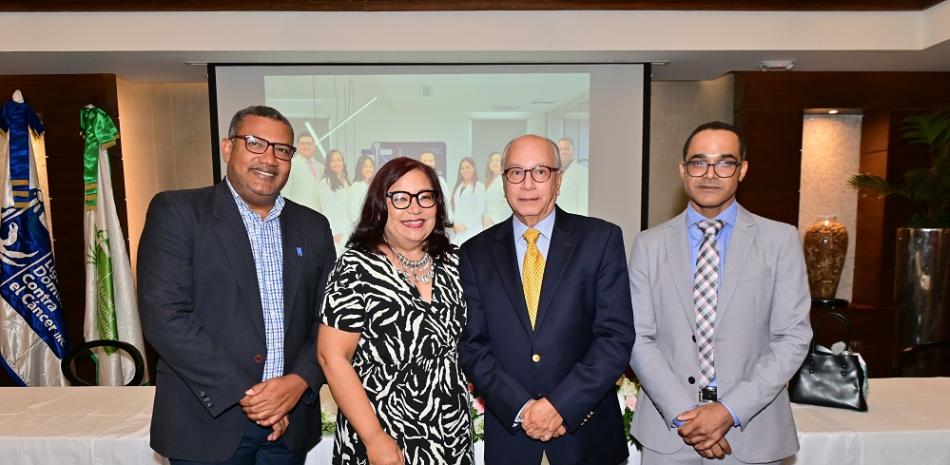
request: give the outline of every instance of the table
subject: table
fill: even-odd
[[[71,388],[0,388],[0,464],[33,465],[125,465],[130,464],[167,465],[167,461],[147,447],[154,387],[75,387]],[[944,465],[950,464],[950,403],[945,399],[950,390],[950,378],[871,379],[870,412],[864,413],[801,405],[792,405],[802,448],[797,455],[785,461],[785,465],[887,465],[900,463]],[[325,438],[308,454],[307,465],[328,465],[333,439]],[[629,464],[639,463],[639,454],[635,454]],[[479,444],[476,448],[477,456],[481,449]]]
[[[803,405],[793,404],[793,412],[798,430],[801,449],[795,457],[786,460],[784,465],[821,464],[848,465],[890,465],[894,464],[937,465],[950,465],[950,378],[870,378],[869,412],[865,413]]]

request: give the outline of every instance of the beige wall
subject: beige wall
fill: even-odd
[[[861,115],[805,115],[803,125],[802,164],[799,214],[799,230],[803,236],[806,229],[818,220],[818,215],[835,215],[848,231],[848,249],[837,292],[837,298],[851,300],[854,264],[857,206],[858,194],[847,184],[847,178],[859,172],[861,128],[862,120]]]
[[[731,74],[709,81],[656,81],[652,83],[651,90],[650,168],[649,191],[649,226],[654,226],[678,214],[685,208],[686,200],[677,166],[682,157],[682,147],[686,139],[694,128],[705,122],[716,120],[733,123],[733,96],[734,80]]]
[[[140,84],[118,79],[119,113],[128,214],[130,253],[133,269],[136,265],[138,245],[150,199],[158,192],[171,189],[181,189],[211,185],[213,179],[211,161],[210,119],[208,104],[208,89],[206,84]]]

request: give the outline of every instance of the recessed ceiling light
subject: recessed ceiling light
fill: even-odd
[[[838,114],[839,111],[836,109],[830,109],[829,111],[828,109],[828,114],[829,114],[833,115]]]
[[[791,71],[795,67],[796,63],[794,60],[762,60],[757,66],[758,69],[764,72],[769,71]]]

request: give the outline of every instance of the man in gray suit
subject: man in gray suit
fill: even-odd
[[[699,126],[687,140],[679,170],[689,202],[686,210],[675,218],[640,233],[634,241],[629,270],[636,334],[630,365],[643,383],[631,431],[644,447],[642,463],[700,464],[711,459],[725,459],[727,463],[777,463],[799,450],[796,432],[785,385],[804,359],[812,335],[809,320],[810,298],[801,246],[796,228],[752,214],[737,204],[735,194],[749,167],[740,130],[726,123],[714,122]]]

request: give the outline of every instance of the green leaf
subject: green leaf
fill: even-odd
[[[908,225],[912,227],[948,227],[950,215],[950,112],[936,112],[904,118],[901,135],[906,140],[913,144],[923,144],[929,147],[931,154],[931,162],[928,167],[911,169],[901,175],[903,181],[900,186],[893,185],[881,177],[868,174],[860,174],[851,177],[848,181],[851,186],[860,191],[862,195],[874,195],[880,198],[903,197],[914,203],[920,212],[909,220]]]
[[[848,181],[851,186],[860,191],[865,195],[873,194],[880,198],[892,196],[897,194],[898,190],[892,186],[884,179],[876,175],[864,174],[859,174],[851,177]]]
[[[902,137],[912,143],[918,143],[928,145],[934,148],[950,143],[950,117],[941,112],[936,112],[916,116],[912,116],[905,118],[903,126]]]

